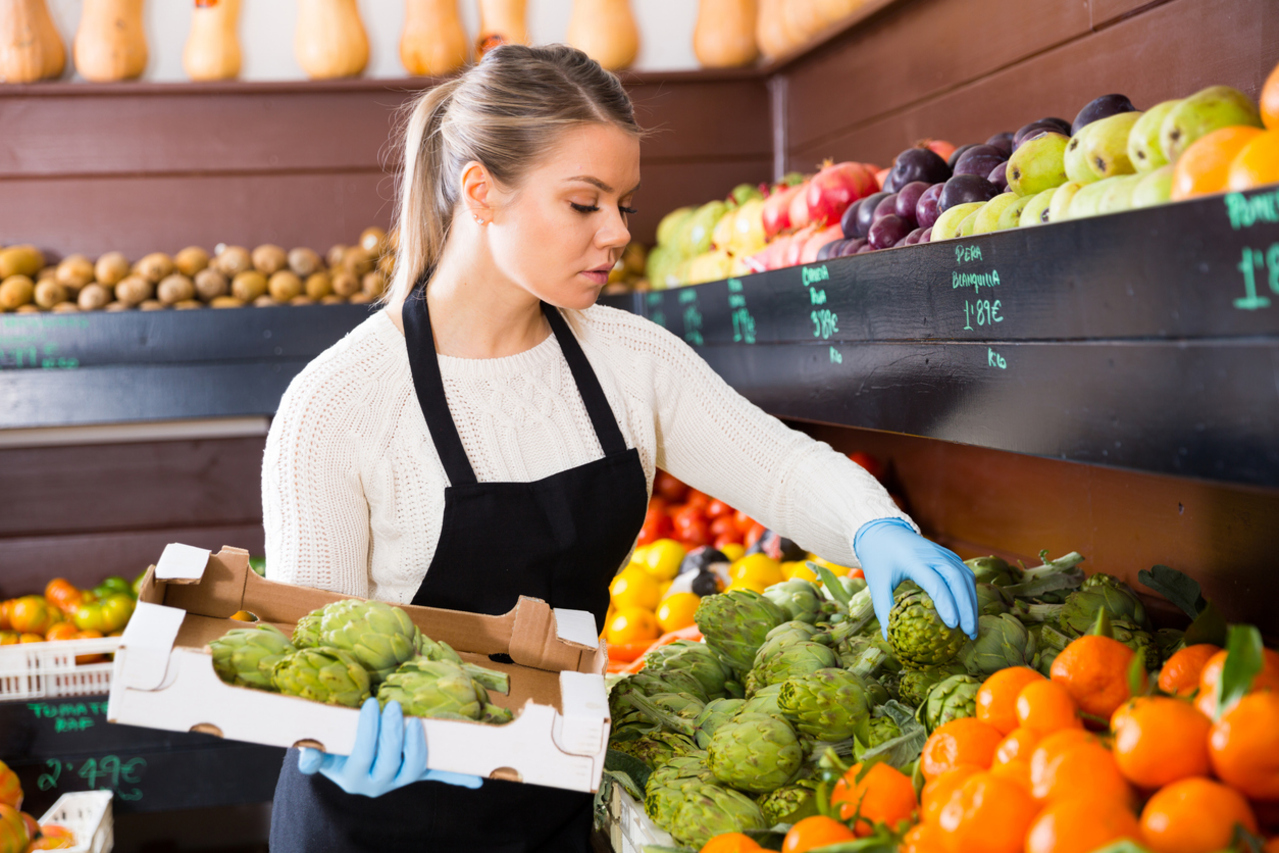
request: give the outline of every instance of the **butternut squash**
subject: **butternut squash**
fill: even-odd
[[[60,77],[65,65],[65,51],[60,37],[48,11],[45,0],[0,0],[0,82],[21,83]]]
[[[468,39],[459,17],[456,0],[405,0],[405,23],[399,47],[402,64],[409,74],[419,76],[444,76],[461,68],[469,60],[470,48]]]
[[[633,63],[639,51],[639,32],[628,0],[575,0],[566,35],[567,43],[581,50],[606,69],[613,71],[624,69]]]
[[[746,66],[753,62],[760,55],[756,39],[757,0],[701,0],[694,32],[694,52],[702,66],[710,68]]]
[[[784,4],[786,20],[786,29],[791,40],[791,49],[801,46],[809,42],[824,26],[819,6],[816,0],[789,0]]]
[[[369,43],[355,0],[298,0],[298,11],[294,47],[296,60],[310,79],[326,79],[358,76],[365,70],[369,56]]]
[[[73,56],[76,69],[85,79],[97,82],[110,82],[137,78],[144,72],[148,59],[148,47],[143,26],[143,0],[84,0],[79,24],[73,44]]]
[[[766,58],[774,58],[789,50],[793,42],[789,35],[788,25],[786,21],[784,5],[788,0],[759,0],[759,8],[756,29],[756,39],[759,49]]]
[[[183,54],[183,66],[190,79],[197,81],[233,79],[239,76],[241,65],[241,49],[237,32],[241,0],[195,0],[191,26]]]
[[[501,44],[507,43],[530,44],[526,26],[526,0],[478,0],[480,13],[480,27],[477,42],[477,62],[489,50]]]

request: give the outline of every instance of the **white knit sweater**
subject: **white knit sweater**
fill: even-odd
[[[405,339],[383,310],[371,317],[306,366],[285,392],[266,441],[262,480],[267,576],[274,580],[398,603],[410,602],[431,562],[441,530],[447,480],[414,392]],[[683,341],[651,321],[621,310],[597,305],[584,311],[563,312],[601,384],[628,446],[638,448],[650,492],[658,466],[694,487],[723,500],[808,549],[838,563],[857,565],[851,542],[860,525],[877,517],[904,517],[878,482],[844,455],[769,416],[732,389]],[[599,458],[602,451],[554,334],[517,356],[489,359],[439,358],[449,408],[479,482],[532,481]]]

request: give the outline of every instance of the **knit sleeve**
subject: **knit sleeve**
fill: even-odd
[[[610,317],[632,358],[639,357],[657,420],[657,465],[697,489],[721,499],[808,550],[845,565],[858,565],[851,542],[861,525],[876,518],[897,517],[912,523],[873,476],[841,453],[767,414],[729,386],[694,350],[670,332],[643,318]]]
[[[370,513],[361,478],[359,446],[351,412],[358,411],[361,382],[352,372],[332,370],[322,360],[313,363],[294,379],[283,397],[268,434],[263,462],[262,492],[267,578],[281,582],[368,597]]]

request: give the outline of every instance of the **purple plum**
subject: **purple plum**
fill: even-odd
[[[1008,163],[1005,161],[994,168],[989,175],[987,179],[993,184],[1000,189],[1000,193],[1008,191],[1008,183],[1006,171]]]
[[[906,245],[914,245],[919,243],[921,237],[925,230],[921,228],[917,228],[909,233],[905,239]]]
[[[867,253],[868,252],[875,251],[875,246],[868,242],[865,243],[865,244],[859,247],[855,254]]]
[[[856,226],[853,234],[848,236],[861,237],[867,237],[874,220],[874,215],[876,208],[881,201],[890,194],[885,192],[880,192],[867,197],[859,206],[856,216]]]
[[[984,177],[973,175],[957,175],[946,182],[938,200],[938,211],[943,212],[957,204],[973,202],[985,202],[999,194],[998,188]]]
[[[876,221],[886,215],[895,213],[898,194],[894,192],[887,195],[876,205],[873,214],[873,221]]]
[[[918,243],[922,244],[930,242],[932,233],[932,228],[930,227],[923,231],[919,238]]]
[[[916,181],[923,181],[930,184],[947,180],[951,175],[951,170],[945,160],[929,149],[916,147],[905,150],[899,154],[885,181],[883,189],[894,193],[907,184]]]
[[[1120,113],[1137,111],[1129,98],[1121,94],[1106,94],[1091,101],[1081,109],[1071,126],[1070,135],[1077,134],[1084,126],[1098,120]]]
[[[917,220],[916,210],[919,199],[930,186],[923,182],[911,182],[898,191],[895,212],[899,217],[912,222]]]
[[[944,183],[937,183],[929,187],[921,196],[916,206],[915,216],[918,227],[929,228],[933,225],[940,214],[938,207],[939,199],[945,185]]]
[[[819,249],[816,255],[816,260],[821,261],[834,257],[839,257],[838,253],[843,244],[847,242],[846,238],[844,239],[837,239],[822,245]]]
[[[863,238],[853,238],[845,241],[845,245],[840,248],[837,257],[846,257],[857,253],[868,242]]]
[[[888,214],[875,221],[870,230],[869,239],[870,244],[880,249],[893,247],[898,241],[902,239],[912,230],[906,222],[894,214]]]
[[[1029,123],[1015,132],[1013,139],[1013,147],[1014,151],[1026,141],[1045,132],[1057,132],[1068,136],[1072,135],[1069,128],[1069,124],[1062,119],[1049,117]]]
[[[1004,153],[1006,157],[1011,155],[1013,148],[1013,132],[1001,132],[990,137],[985,144],[1000,149]]]
[[[988,145],[978,145],[972,147],[962,155],[956,163],[954,170],[954,175],[977,175],[985,178],[998,165],[1008,159],[1001,149]]]
[[[975,144],[966,144],[958,147],[953,151],[948,159],[948,165],[952,172],[959,158],[969,149],[975,147]]]
[[[865,199],[860,199],[850,204],[841,217],[840,224],[842,232],[846,238],[851,238],[855,236],[857,210]]]

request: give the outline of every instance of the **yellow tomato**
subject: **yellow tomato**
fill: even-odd
[[[630,564],[635,566],[644,567],[646,557],[649,547],[648,545],[637,546],[632,553]]]
[[[734,581],[747,580],[752,586],[767,587],[785,580],[782,572],[780,563],[763,553],[756,553],[745,556],[730,566],[730,578]]]
[[[730,563],[740,560],[745,554],[745,546],[739,543],[729,543],[719,549],[725,556]]]
[[[631,607],[638,607],[651,611],[660,603],[661,593],[659,582],[645,570],[635,566],[629,566],[616,576],[609,587],[613,602],[619,610]]]
[[[744,590],[750,590],[762,594],[766,586],[760,585],[752,582],[746,579],[739,579],[732,582],[725,590],[725,592]]]
[[[804,561],[794,561],[782,564],[782,570],[784,575],[787,580],[800,579],[814,583],[818,583],[819,579],[815,572],[807,566]]]
[[[611,644],[620,645],[655,640],[660,636],[660,629],[653,611],[637,607],[620,607],[607,625],[605,631],[605,640]]]
[[[659,583],[659,589],[661,600],[665,600],[674,581],[668,580]]]
[[[839,578],[850,575],[851,568],[837,564],[823,558],[817,557],[812,560],[818,565],[826,568]]]
[[[661,581],[668,581],[673,579],[677,576],[681,564],[686,554],[686,550],[680,543],[668,538],[657,540],[646,547],[642,559],[633,560],[646,568],[649,573]]]
[[[675,594],[668,597],[661,603],[656,613],[658,623],[663,632],[669,632],[681,629],[694,624],[694,616],[700,601],[699,595],[689,592]]]

